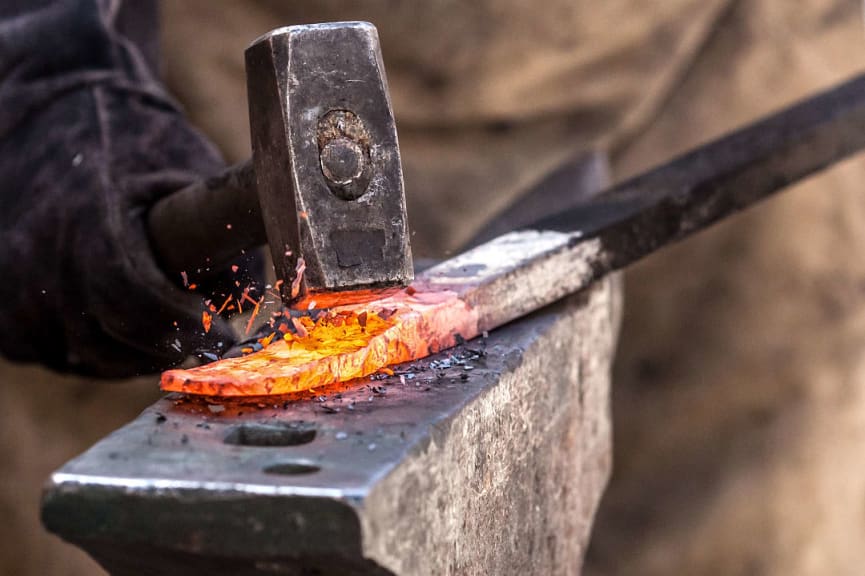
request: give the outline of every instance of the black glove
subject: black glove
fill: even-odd
[[[123,376],[154,371],[175,364],[197,350],[225,351],[234,339],[227,323],[215,314],[206,334],[202,322],[203,296],[189,291],[164,276],[153,257],[144,224],[147,210],[155,200],[200,178],[218,173],[224,165],[216,149],[187,123],[179,109],[155,79],[137,45],[117,30],[118,13],[131,8],[118,1],[68,0],[41,2],[0,2],[0,226],[4,243],[0,252],[0,343],[3,355],[16,360],[41,362],[55,369],[104,376]],[[152,2],[136,0],[134,10],[152,11]]]

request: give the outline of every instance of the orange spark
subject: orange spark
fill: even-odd
[[[266,347],[270,345],[274,338],[276,334],[276,332],[274,332],[264,338],[258,339],[258,343],[262,345],[262,347]]]
[[[246,327],[245,332],[248,335],[258,314],[260,309],[260,305],[264,299],[263,295],[258,302],[249,298],[255,305]],[[244,296],[248,298],[248,297],[245,293]]]
[[[290,289],[290,295],[291,299],[295,299],[299,295],[302,279],[302,277],[306,267],[303,257],[299,257],[296,264],[295,277],[292,282]]]
[[[222,313],[226,308],[229,304],[233,298],[233,296],[229,295],[223,303],[216,313],[218,314],[222,314]]]

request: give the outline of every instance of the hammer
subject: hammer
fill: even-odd
[[[303,294],[409,284],[413,277],[401,163],[395,124],[376,29],[364,21],[282,27],[255,40],[245,53],[252,147],[252,160],[227,169],[222,175],[193,184],[157,201],[147,215],[150,238],[164,272],[178,277],[184,271],[217,271],[226,268],[246,250],[265,243],[269,244],[283,302],[289,304]]]

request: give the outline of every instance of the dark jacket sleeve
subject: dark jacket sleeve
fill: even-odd
[[[204,297],[190,292],[162,274],[152,254],[145,229],[145,214],[156,199],[199,178],[217,173],[224,165],[217,150],[191,126],[152,73],[155,13],[151,0],[124,3],[118,0],[61,0],[50,2],[0,2],[0,226],[3,242],[0,252],[0,351],[10,359],[40,362],[56,369],[111,376],[149,372],[175,364],[196,351],[228,349],[233,333],[219,317],[206,332],[201,321]]]

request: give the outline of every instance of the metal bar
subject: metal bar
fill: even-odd
[[[702,229],[730,214],[743,209],[790,185],[832,165],[865,148],[865,74],[700,147],[646,173],[616,186],[585,204],[539,222],[530,228],[577,233],[583,239],[599,238],[603,246],[602,257],[593,262],[595,277],[624,266],[667,244],[674,242]]]
[[[478,331],[491,330],[586,287],[599,278],[663,247],[687,236],[865,148],[865,74],[835,88],[703,146],[649,172],[618,185],[581,205],[534,224],[531,229],[509,233],[430,269],[418,277],[418,282],[432,288],[455,290],[479,315]]]

